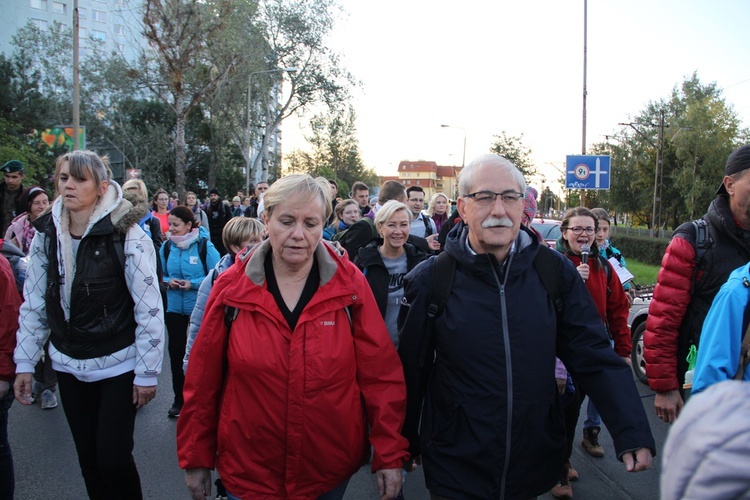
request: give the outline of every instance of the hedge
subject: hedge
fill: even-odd
[[[663,255],[670,240],[665,238],[657,238],[651,237],[630,235],[620,232],[616,234],[611,235],[612,244],[624,254],[627,258],[631,258],[652,265],[660,266]]]

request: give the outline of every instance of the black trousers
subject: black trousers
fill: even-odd
[[[183,360],[185,354],[187,338],[187,331],[189,324],[190,316],[176,313],[167,312],[165,315],[165,322],[168,334],[168,351],[170,359],[170,365],[174,395],[174,402],[182,405],[183,399],[183,387],[184,383]]]
[[[122,375],[96,382],[81,382],[70,374],[58,372],[58,382],[64,410],[75,444],[82,473],[89,497],[93,500],[105,499],[142,500],[140,478],[132,455],[136,408],[132,401],[134,375],[132,371]]]

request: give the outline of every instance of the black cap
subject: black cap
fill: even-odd
[[[728,157],[725,168],[725,176],[730,176],[750,168],[750,145],[744,145],[732,152]],[[728,194],[722,179],[722,182],[718,189],[716,194]]]
[[[214,188],[216,187],[210,189],[209,194],[214,194],[218,195],[220,194],[218,188]]]

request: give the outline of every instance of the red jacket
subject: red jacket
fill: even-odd
[[[589,270],[589,277],[586,281],[586,285],[602,320],[609,325],[609,332],[614,342],[614,349],[619,356],[626,357],[630,356],[632,342],[627,321],[629,312],[629,305],[622,285],[614,269],[611,269],[609,281],[608,283],[606,271],[601,267],[601,261],[597,258],[591,258],[588,262]],[[576,267],[580,265],[581,261],[580,255],[566,254]]]
[[[352,263],[321,242],[315,252],[321,276],[321,286],[305,308],[292,332],[267,287],[263,264],[270,246],[264,241],[245,263],[239,261],[219,277],[209,299],[204,320],[192,351],[184,388],[185,403],[178,421],[177,439],[180,468],[217,468],[228,491],[241,498],[315,498],[336,486],[359,470],[368,447],[367,428],[374,451],[371,469],[400,468],[408,455],[408,443],[400,434],[404,418],[406,393],[402,367],[365,277]],[[232,325],[226,349],[225,304],[240,310]],[[229,368],[223,374],[225,349]]]
[[[15,365],[13,359],[13,355],[16,344],[16,333],[18,329],[19,310],[22,300],[17,288],[13,271],[9,262],[4,256],[0,255],[0,380],[9,381],[15,376]]]
[[[695,251],[692,243],[683,238],[675,237],[670,242],[663,257],[648,315],[644,337],[644,353],[649,386],[655,391],[664,392],[679,389],[679,384],[677,372],[678,354],[678,341],[680,334],[680,328],[691,300],[691,294],[693,275],[696,264],[695,259]]]

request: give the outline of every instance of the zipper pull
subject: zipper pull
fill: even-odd
[[[87,296],[90,296],[90,292],[89,285],[90,284],[86,283],[84,285],[86,289]]]

